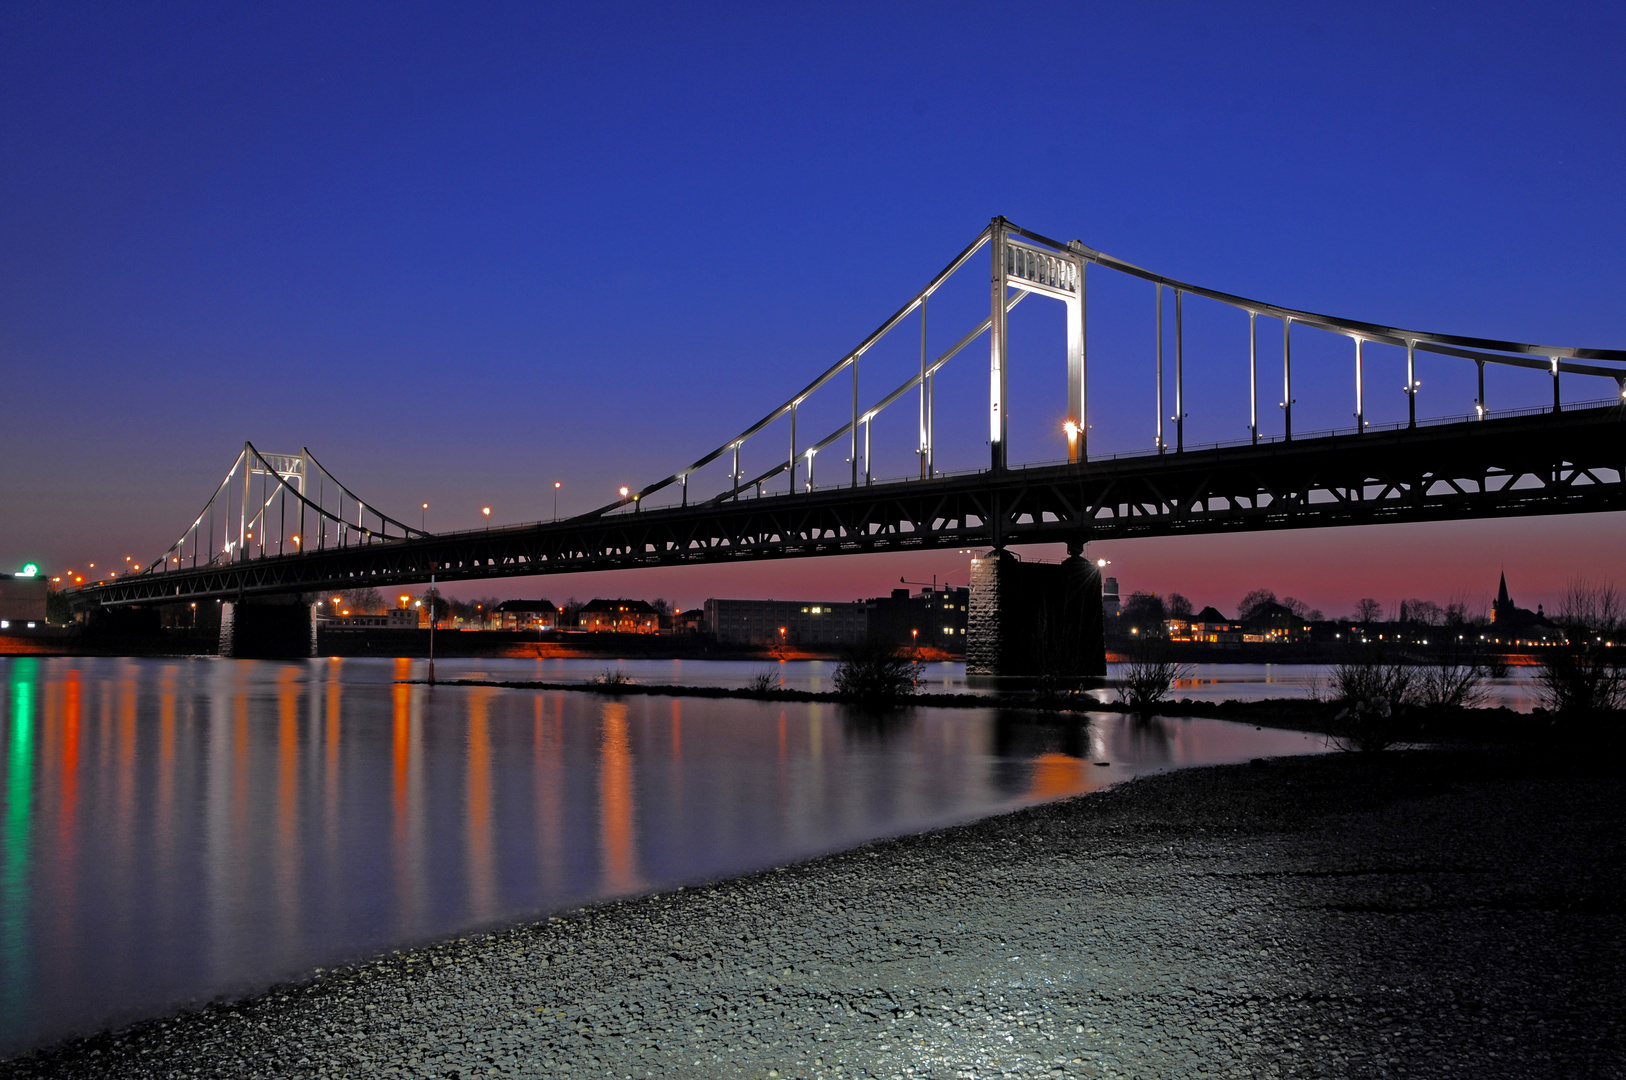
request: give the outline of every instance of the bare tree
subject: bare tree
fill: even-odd
[[[1123,623],[1133,628],[1142,636],[1162,636],[1166,631],[1167,608],[1163,599],[1155,594],[1135,591],[1124,601],[1121,618]]]
[[[1564,630],[1565,643],[1543,649],[1536,676],[1546,706],[1560,714],[1573,716],[1626,708],[1626,668],[1617,638],[1626,628],[1626,605],[1613,583],[1596,584],[1576,579],[1567,588],[1554,621]]]
[[[1382,605],[1376,600],[1372,598],[1362,598],[1356,605],[1355,620],[1364,625],[1368,625],[1381,621],[1383,612]]]
[[[1130,655],[1130,659],[1121,669],[1116,690],[1117,701],[1137,716],[1146,716],[1165,699],[1177,681],[1188,676],[1190,667],[1175,662],[1172,658],[1170,642],[1160,638],[1137,641]]]
[[[1429,626],[1437,626],[1444,625],[1446,621],[1446,612],[1435,602],[1416,598],[1402,601],[1400,605],[1401,614],[1400,621],[1408,621]]]
[[[1417,670],[1411,690],[1412,700],[1422,709],[1437,712],[1476,707],[1484,703],[1488,694],[1483,682],[1488,674],[1488,666],[1476,643],[1464,640],[1462,635],[1449,635],[1432,653],[1432,662]]]
[[[1261,588],[1251,591],[1243,597],[1238,606],[1238,619],[1244,621],[1251,618],[1267,604],[1273,604],[1277,602],[1276,594],[1272,590]]]
[[[1369,751],[1382,750],[1400,740],[1405,729],[1401,718],[1413,693],[1413,672],[1403,664],[1391,662],[1381,648],[1370,645],[1355,648],[1331,673],[1331,689],[1335,700],[1344,705],[1334,720],[1338,727],[1337,742],[1343,749]]]
[[[348,611],[352,614],[380,614],[386,610],[386,603],[377,589],[373,588],[359,588],[361,589],[342,590],[335,594],[340,600],[339,609]]]

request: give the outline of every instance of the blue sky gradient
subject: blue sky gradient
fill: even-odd
[[[308,446],[368,501],[411,521],[427,499],[430,530],[476,526],[483,504],[503,523],[550,517],[555,479],[567,514],[669,473],[739,431],[852,347],[997,214],[1183,279],[1287,305],[1410,328],[1595,347],[1626,347],[1622,12],[1618,5],[978,5],[392,5],[8,5],[0,17],[0,363],[9,394],[0,435],[0,565],[36,558],[52,568],[157,556],[191,520],[247,437],[268,451]],[[1340,611],[1360,597],[1487,595],[1504,564],[1521,603],[1550,599],[1575,575],[1626,580],[1620,515],[1098,544],[1126,588],[1174,589],[1227,610],[1256,584]],[[714,594],[848,599],[933,575],[964,581],[965,556],[942,552],[470,586],[502,595],[666,595],[687,606]],[[1091,278],[1091,413],[1102,450],[1136,450],[1152,441],[1150,287]],[[1032,300],[1013,325],[1013,455],[1057,457],[1063,372],[1059,314]],[[1187,309],[1193,441],[1246,436],[1246,340],[1221,310]],[[941,386],[941,460],[980,464],[987,348],[960,355]],[[1347,341],[1294,340],[1304,428],[1349,423]],[[984,258],[933,315],[932,342],[952,340],[987,302]],[[1442,364],[1423,373],[1422,415],[1472,411],[1472,373]],[[903,378],[919,339],[907,333],[866,372],[866,396]],[[1540,404],[1549,391],[1539,374],[1495,373],[1491,404]],[[1370,417],[1405,414],[1393,357],[1376,355]],[[878,453],[896,474],[911,469],[912,405]],[[1260,396],[1267,426],[1280,423],[1275,387]],[[1610,392],[1572,379],[1572,401]]]

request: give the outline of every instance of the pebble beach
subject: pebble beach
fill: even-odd
[[[47,1048],[0,1064],[0,1077],[893,1077],[1626,1076],[1626,789],[1617,766],[1584,755],[1497,749],[1338,754],[1158,774],[1103,792],[917,836],[892,839],[753,876],[620,901],[366,960],[263,993]]]

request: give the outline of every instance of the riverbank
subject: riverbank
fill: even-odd
[[[847,852],[742,879],[594,907],[541,922],[398,953],[242,1001],[77,1042],[0,1065],[3,1077],[334,1076],[1177,1076],[1619,1076],[1626,1056],[1626,793],[1619,768],[1583,754],[1465,750],[1329,756],[1162,774],[1091,796]]]
[[[1528,715],[1504,707],[1490,708],[1461,708],[1439,712],[1417,711],[1394,724],[1396,742],[1459,743],[1526,743],[1552,740],[1557,720],[1541,708]],[[591,692],[613,698],[637,696],[854,704],[836,692],[774,687],[764,689],[696,684],[643,683],[601,676],[598,680],[578,682],[457,678],[437,680],[434,685],[499,688],[548,692]],[[1162,716],[1211,718],[1341,738],[1350,734],[1342,702],[1300,698],[1210,701],[1171,697],[1155,709]],[[1108,687],[1101,696],[1081,690],[1048,693],[1033,690],[990,693],[918,693],[898,700],[901,705],[944,708],[1011,709],[1082,716],[1090,712],[1133,712]],[[1584,722],[1588,736],[1610,744],[1618,742],[1620,724],[1608,717]],[[428,680],[410,679],[400,683],[426,685]]]

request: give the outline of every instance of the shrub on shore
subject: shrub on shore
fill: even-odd
[[[1138,716],[1146,716],[1167,697],[1175,682],[1188,674],[1189,667],[1172,661],[1169,644],[1161,638],[1152,638],[1139,643],[1120,673],[1116,690],[1117,701]]]
[[[1443,648],[1430,663],[1419,668],[1415,675],[1409,697],[1419,708],[1435,714],[1480,706],[1486,702],[1488,692],[1483,683],[1489,672],[1488,662],[1470,646],[1453,643]]]
[[[922,676],[922,665],[908,651],[875,645],[865,644],[846,651],[834,674],[833,683],[836,694],[855,702],[873,705],[893,704],[918,692]]]
[[[632,681],[623,671],[616,669],[607,669],[593,679],[592,685],[602,690],[613,693],[630,685]]]
[[[1414,698],[1415,670],[1392,660],[1377,646],[1359,647],[1331,672],[1331,684],[1334,700],[1343,706],[1334,718],[1337,745],[1346,750],[1379,751],[1401,741],[1409,728],[1402,718]]]

